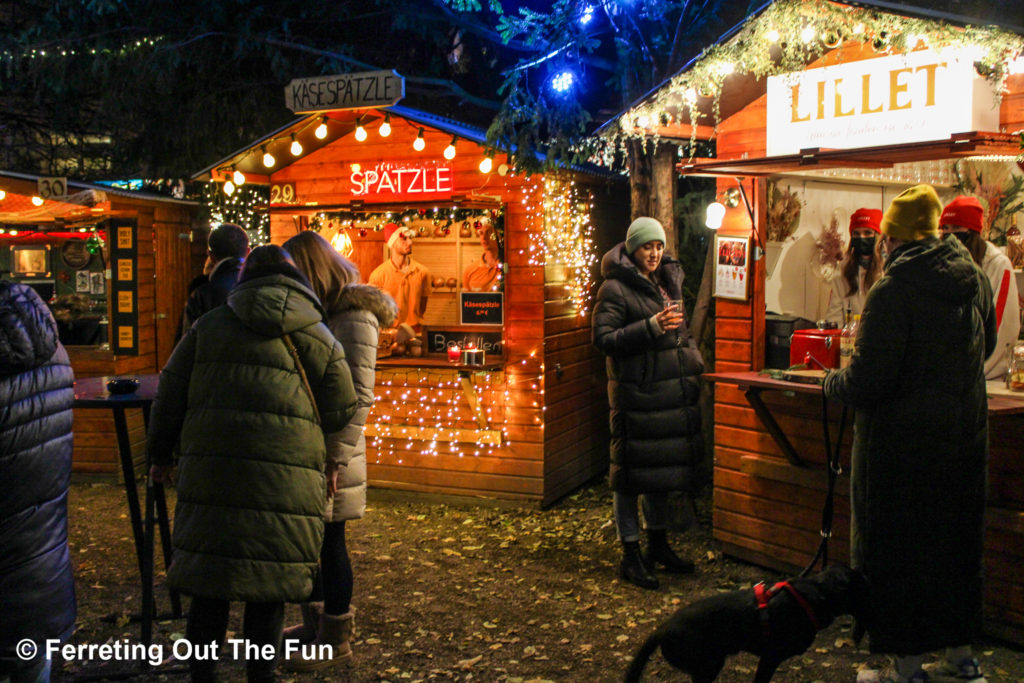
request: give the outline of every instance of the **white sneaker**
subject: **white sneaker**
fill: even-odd
[[[938,662],[924,665],[924,669],[928,672],[930,681],[937,683],[988,683],[981,671],[979,662],[976,658],[970,657],[954,663],[944,659]]]

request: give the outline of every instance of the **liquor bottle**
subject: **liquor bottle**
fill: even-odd
[[[840,368],[844,368],[849,366],[853,356],[856,333],[860,315],[855,315],[851,316],[848,308],[847,313],[847,321],[841,331],[840,336]]]

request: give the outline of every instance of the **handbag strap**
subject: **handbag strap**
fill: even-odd
[[[307,394],[311,402],[315,418],[317,425],[321,424],[321,420],[316,401],[305,371],[297,350],[288,333],[285,333],[282,338],[295,363],[297,369]]]

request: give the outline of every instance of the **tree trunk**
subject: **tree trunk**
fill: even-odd
[[[676,195],[676,171],[674,166],[677,156],[677,149],[675,145],[664,143],[655,144],[648,140],[629,140],[628,145],[628,164],[631,188],[631,218],[650,216],[660,221],[666,232],[666,252],[675,255],[679,241],[676,232],[674,216]]]

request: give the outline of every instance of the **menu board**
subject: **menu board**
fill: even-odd
[[[113,265],[111,285],[112,301],[112,348],[116,355],[139,355],[138,334],[137,225],[134,220],[113,220],[109,233],[113,239],[110,248],[110,261]]]
[[[750,241],[749,237],[717,235],[715,245],[716,253],[714,287],[713,296],[730,299],[746,300],[748,296],[750,252]]]

